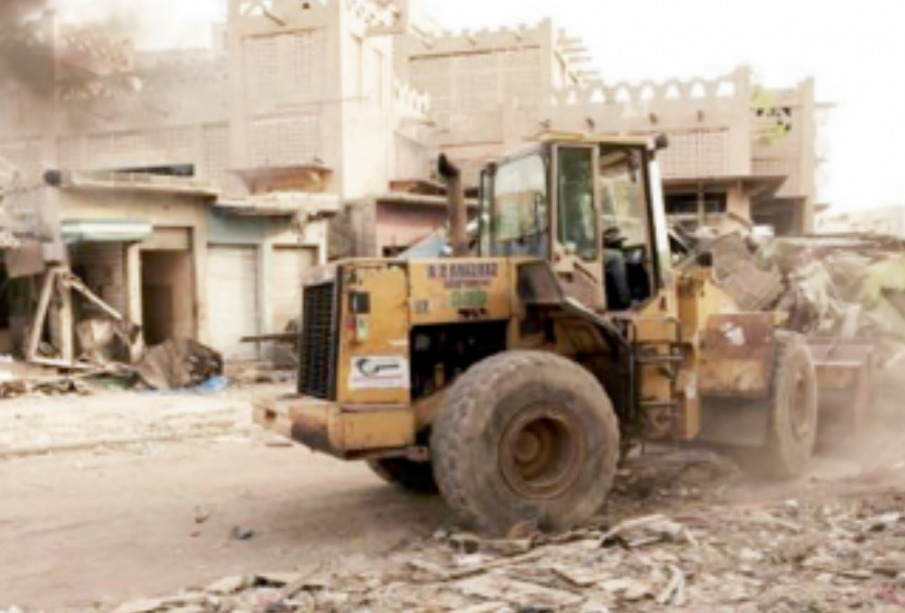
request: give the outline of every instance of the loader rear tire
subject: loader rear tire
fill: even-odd
[[[404,458],[382,458],[380,459],[367,460],[368,465],[374,473],[388,483],[416,493],[437,493],[437,487],[430,462],[417,462]]]
[[[534,521],[541,530],[563,530],[582,524],[602,508],[613,483],[620,447],[617,420],[609,398],[597,380],[580,365],[551,353],[514,351],[502,353],[475,364],[454,383],[432,428],[431,453],[435,476],[441,494],[464,523],[492,535],[506,534],[512,527]]]
[[[802,475],[807,469],[813,455],[818,429],[818,396],[816,372],[807,346],[799,336],[783,333],[777,336],[777,350],[774,377],[769,406],[766,443],[762,448],[754,450],[740,450],[733,455],[743,471],[757,477],[779,479],[791,479]]]

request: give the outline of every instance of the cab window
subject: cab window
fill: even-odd
[[[504,256],[523,255],[546,257],[548,247],[546,237],[548,226],[548,200],[545,161],[538,154],[503,164],[497,169],[493,192],[492,231],[492,255]]]
[[[592,148],[560,148],[557,155],[558,165],[557,181],[558,213],[558,240],[568,253],[577,255],[585,261],[595,261],[599,253],[599,246],[597,236],[597,223],[594,200],[593,165],[594,157]]]
[[[624,297],[633,304],[642,303],[651,297],[653,292],[653,262],[643,153],[639,150],[602,148],[600,153],[599,170],[599,191],[603,240],[606,251],[605,259],[613,272],[608,279],[615,282],[612,276],[618,268],[630,295]],[[608,299],[612,303],[610,296],[612,291],[607,289]],[[615,301],[621,305],[625,300]]]
[[[600,192],[603,229],[605,235],[608,230],[617,229],[624,240],[626,246],[635,246],[646,245],[648,241],[647,206],[641,157],[640,151],[627,151],[623,149],[610,152],[602,151],[600,163]]]

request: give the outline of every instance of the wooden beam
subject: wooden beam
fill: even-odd
[[[45,273],[44,278],[44,283],[36,312],[32,322],[32,327],[31,334],[28,345],[26,349],[26,357],[28,361],[34,361],[38,358],[37,354],[43,332],[43,329],[53,292],[56,279],[59,273],[60,268],[52,268]]]

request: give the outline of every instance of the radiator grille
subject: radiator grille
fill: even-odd
[[[300,394],[326,400],[335,400],[336,393],[337,331],[337,309],[336,286],[334,282],[305,286],[303,297],[302,327],[300,333],[298,390]]]

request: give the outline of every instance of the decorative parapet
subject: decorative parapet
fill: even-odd
[[[398,79],[394,79],[393,84],[394,100],[398,110],[407,114],[411,113],[421,117],[426,117],[430,112],[430,96],[416,89],[410,85]]]
[[[543,46],[548,40],[552,31],[552,21],[547,19],[534,26],[520,24],[514,27],[504,27],[496,29],[445,31],[441,35],[431,38],[422,38],[419,45],[413,46],[410,50],[410,55],[414,57],[429,55],[442,55],[462,53],[472,53],[478,50],[484,50],[533,46]]]
[[[331,8],[326,0],[230,0],[229,22],[242,22],[256,28],[260,25],[284,27],[305,24],[317,27],[322,26]]]
[[[592,58],[588,55],[589,51],[582,39],[569,36],[565,30],[560,30],[554,41],[554,51],[561,60],[565,71],[572,76],[579,83],[595,80],[599,80],[599,73],[596,69],[588,68]]]
[[[620,82],[609,84],[599,82],[569,87],[549,93],[548,104],[554,107],[578,106],[595,104],[612,105],[632,105],[672,103],[679,101],[693,102],[703,100],[713,101],[746,97],[750,81],[750,71],[746,68],[740,68],[731,74],[714,79],[695,78],[685,81],[675,79],[663,82],[643,81],[638,83]]]
[[[345,0],[345,9],[353,15],[362,23],[369,28],[393,30],[401,25],[403,17],[403,10],[393,2],[378,3],[372,0]]]

